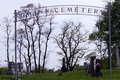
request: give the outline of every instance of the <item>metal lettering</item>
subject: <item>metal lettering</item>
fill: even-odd
[[[58,13],[58,8],[55,8],[55,12]]]
[[[83,11],[87,8],[82,8],[82,12],[85,12]]]
[[[27,12],[28,17],[30,15],[31,17],[31,12]]]
[[[72,12],[72,8],[68,8],[68,13],[69,11]]]
[[[25,18],[26,17],[25,13],[21,13],[20,18]]]
[[[78,12],[78,7],[75,7],[75,12]]]
[[[103,10],[100,10],[101,15],[103,12]]]
[[[61,12],[65,12],[65,8],[63,8],[65,7],[61,8]]]
[[[50,9],[50,13],[54,13],[54,10],[52,9]]]
[[[94,14],[98,14],[98,9],[94,9]]]
[[[38,10],[38,14],[39,14],[42,13],[40,14],[44,13],[40,10]]]
[[[35,11],[34,10],[33,16],[37,16],[37,12]]]
[[[48,13],[49,11],[49,9],[45,9],[45,13]]]
[[[30,16],[39,16],[39,15],[36,11],[36,9],[32,14],[31,12],[32,15]]]
[[[88,8],[88,13],[92,13],[92,8]]]
[[[90,6],[76,5],[62,5],[60,6],[47,6],[39,8],[37,8],[34,10],[32,9],[27,12],[21,11],[18,13],[18,18],[21,19],[31,18],[37,16],[41,16],[49,14],[59,15],[63,14],[67,15],[68,13],[68,15],[72,13],[74,13],[71,15],[85,15],[83,14],[88,15],[95,15],[96,16],[101,15],[104,9],[105,8],[100,7],[96,7],[92,6],[94,7]]]

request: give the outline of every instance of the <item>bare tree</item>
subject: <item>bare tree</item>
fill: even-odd
[[[34,61],[35,67],[35,71],[37,74],[37,68],[36,57],[35,48],[35,44],[36,38],[33,38],[36,36],[33,35],[34,25],[36,23],[31,24],[33,25],[28,25],[30,31],[31,37],[31,42],[32,40],[31,46],[31,50],[33,51],[31,51],[34,56]]]
[[[24,58],[26,67],[27,67],[28,61],[27,55],[25,54],[26,52],[25,48],[26,49],[27,49],[27,45],[25,44],[23,43],[25,43],[24,40],[25,34],[25,30],[23,28],[19,28],[17,31],[18,37],[17,35],[17,40],[18,44],[17,45],[17,49],[19,53],[19,59],[21,63],[23,61],[22,56]]]
[[[7,43],[6,42],[7,46],[6,45],[7,49],[7,62],[11,61],[9,59],[9,48],[10,44],[9,46],[10,42],[10,35],[12,31],[12,19],[9,19],[9,17],[4,17],[2,23],[3,23],[2,27],[6,33]],[[9,63],[8,64],[9,66]]]
[[[46,62],[46,57],[48,50],[47,51],[48,47],[48,41],[50,40],[50,36],[53,30],[52,24],[53,26],[53,21],[54,17],[52,17],[54,16],[50,17],[49,22],[49,27],[46,28],[43,34],[44,34],[45,38],[45,48],[43,58],[43,62],[42,69],[42,73],[44,73],[45,66]]]
[[[20,44],[17,45],[17,48],[19,52],[19,59],[20,63],[22,60],[21,59],[22,49],[24,36],[24,30],[21,28],[20,27],[17,31],[18,33],[16,34],[20,34],[18,36],[18,40],[16,41]]]
[[[29,65],[31,71],[31,64],[32,66],[31,60],[32,54],[35,54],[31,52],[31,46],[33,51],[34,47],[32,46],[34,46],[33,33],[33,29],[35,24],[35,20],[32,18],[28,18],[29,14],[28,13],[31,9],[34,10],[34,5],[33,4],[29,4],[26,6],[21,7],[21,11],[18,11],[18,17],[19,21],[24,25],[20,28],[23,28],[24,30],[24,35],[23,33],[24,37],[24,43],[22,43],[23,47],[26,48],[27,52],[28,59],[26,63]],[[22,19],[21,14],[23,13],[27,14],[26,15],[24,19]],[[36,64],[36,60],[34,60],[35,62],[35,66],[38,66]],[[23,57],[25,58],[24,55]],[[33,52],[35,52],[34,50]]]
[[[76,25],[71,21],[69,22],[64,22],[63,26],[61,27],[62,31],[61,34],[57,35],[57,37],[54,37],[55,41],[60,49],[62,50],[62,52],[58,52],[58,54],[62,55],[66,58],[67,68],[67,69],[71,71],[75,68],[74,67],[76,64],[79,58],[82,58],[85,53],[88,49],[84,46],[82,46],[87,39],[87,33],[89,32],[85,31],[81,31],[82,26],[80,22]]]
[[[37,7],[32,4],[28,4],[27,6],[23,6],[21,7],[21,11],[18,12],[18,18],[20,22],[21,22],[23,26],[21,27],[24,31],[25,32],[21,35],[24,35],[23,39],[24,38],[22,42],[18,40],[21,45],[22,43],[22,47],[26,48],[26,50],[28,57],[28,61],[30,68],[31,71],[31,67],[32,63],[30,63],[34,60],[35,71],[36,73],[39,72],[40,74],[40,67],[42,66],[42,72],[44,72],[44,70],[46,62],[46,57],[48,49],[48,44],[51,33],[53,29],[52,28],[53,20],[52,22],[53,18],[54,17],[50,17],[50,19],[47,15],[43,16],[38,15],[41,14],[40,9],[42,9],[40,5]],[[27,59],[23,53],[20,54],[22,54],[25,59],[25,61],[27,61],[26,58]],[[23,14],[24,12],[24,19],[23,16],[20,15]],[[35,14],[31,16],[33,17],[30,16],[31,14],[31,13]],[[21,50],[19,46],[19,51],[21,52]],[[43,62],[41,60],[43,56]],[[37,62],[37,58],[38,60],[38,65]],[[42,57],[41,55],[42,53],[43,55]],[[41,65],[41,61],[42,63],[43,65]],[[51,26],[49,27],[48,25],[49,25]],[[49,21],[49,24],[47,24],[48,23]],[[38,72],[37,70],[38,67]],[[43,48],[43,52],[42,50]],[[38,56],[37,54],[38,52]]]
[[[41,67],[41,60],[42,48],[43,40],[42,39],[43,33],[43,29],[46,22],[47,16],[42,17],[44,16],[39,16],[35,15],[36,20],[36,24],[38,27],[38,73],[40,73]],[[40,4],[39,3],[37,8],[39,8],[39,10],[42,9]],[[40,14],[38,13],[40,12],[36,9],[36,12],[38,12],[37,14]]]

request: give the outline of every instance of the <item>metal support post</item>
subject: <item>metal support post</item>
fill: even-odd
[[[110,7],[110,3],[109,1],[108,8],[108,12],[109,24],[109,53],[110,63],[109,61],[110,65],[109,64],[110,67],[110,80],[112,80],[112,60],[111,55],[112,57],[111,50],[111,20]]]
[[[17,23],[17,14],[16,9],[14,15],[15,13],[15,80],[17,80],[17,29],[16,31]]]

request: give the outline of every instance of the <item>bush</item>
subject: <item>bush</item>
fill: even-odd
[[[9,70],[5,67],[1,67],[0,70],[0,75],[4,75],[6,71],[7,71]]]

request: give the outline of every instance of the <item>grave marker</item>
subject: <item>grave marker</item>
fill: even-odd
[[[95,56],[91,56],[90,60],[90,64],[88,74],[91,75],[94,73],[94,59],[97,57]]]
[[[63,58],[63,64],[61,70],[63,72],[67,72],[67,69],[65,63],[65,58]]]
[[[116,55],[117,65],[117,69],[120,69],[120,55],[118,45],[116,45]]]

